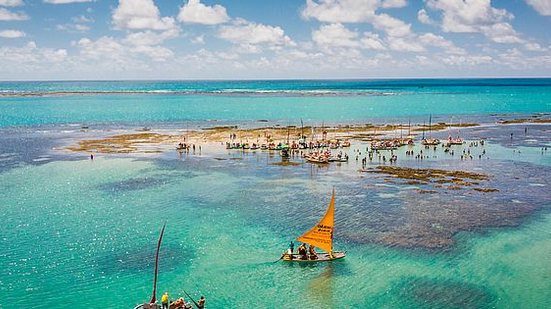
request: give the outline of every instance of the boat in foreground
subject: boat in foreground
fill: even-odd
[[[305,256],[298,254],[291,254],[293,255],[284,254],[283,258],[281,258],[285,261],[302,262],[319,262],[335,260],[344,258],[346,256],[346,252],[338,251],[334,251],[332,256],[328,253],[322,252],[324,253],[317,253],[316,257],[315,259],[311,259],[306,256]]]
[[[322,249],[327,252],[305,252],[302,254],[295,254],[290,249],[282,255],[281,260],[288,262],[319,262],[330,261],[344,258],[346,256],[346,252],[340,251],[333,251],[334,216],[335,206],[335,190],[333,190],[331,200],[324,216],[315,226],[301,236],[296,239],[313,247],[316,247]]]

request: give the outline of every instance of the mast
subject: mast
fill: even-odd
[[[430,113],[429,118],[429,138],[432,139],[432,135],[431,131],[432,127],[431,122],[432,115]]]
[[[166,222],[165,222],[161,231],[157,246],[156,253],[155,261],[154,278],[153,288],[152,297],[150,303],[155,303],[156,301],[156,290],[158,271],[158,261],[160,248],[164,231],[166,226]]]
[[[425,140],[425,131],[426,123],[424,120],[423,124],[422,139],[423,140]]]
[[[303,139],[304,134],[303,133],[303,122],[302,118],[300,119],[301,123],[301,134],[300,139]]]

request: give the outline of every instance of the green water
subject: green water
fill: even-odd
[[[83,307],[100,308],[126,308],[150,298],[154,248],[162,222],[168,222],[160,258],[159,293],[166,290],[173,296],[180,296],[184,289],[197,297],[204,293],[209,308],[269,308],[290,307],[319,308],[368,307],[397,308],[487,308],[545,308],[551,306],[551,215],[543,213],[530,217],[522,227],[488,230],[482,233],[459,233],[456,246],[448,250],[403,249],[375,244],[362,244],[338,240],[335,247],[349,251],[346,259],[331,263],[302,266],[275,262],[290,239],[315,222],[325,208],[335,176],[331,174],[308,177],[260,163],[252,166],[240,161],[167,161],[99,158],[93,161],[58,161],[39,166],[22,166],[0,174],[0,185],[4,191],[0,197],[2,230],[0,260],[0,307],[23,306],[30,301],[40,300],[40,307],[49,308],[78,303]],[[337,240],[338,225],[346,222],[339,214],[339,195],[337,195]],[[295,209],[307,206],[311,211],[298,215]]]

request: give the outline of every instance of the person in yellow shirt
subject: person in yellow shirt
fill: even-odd
[[[169,308],[168,303],[169,305],[169,297],[168,292],[166,292],[162,295],[161,299],[162,307],[164,309],[166,308],[167,309]]]

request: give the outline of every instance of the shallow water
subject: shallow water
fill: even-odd
[[[11,304],[24,305],[31,299],[42,299],[45,307],[74,301],[94,307],[99,303],[112,307],[126,307],[146,299],[150,293],[154,246],[160,226],[167,220],[167,228],[161,252],[159,291],[168,290],[175,296],[183,290],[206,294],[211,307],[275,306],[280,303],[310,307],[319,306],[448,307],[544,307],[549,304],[551,265],[551,217],[547,211],[524,219],[522,228],[489,230],[459,235],[452,251],[407,249],[376,243],[359,243],[344,232],[349,221],[366,221],[354,216],[343,218],[350,210],[346,186],[337,184],[337,247],[349,251],[346,259],[334,263],[303,266],[275,262],[287,242],[317,220],[328,202],[333,176],[320,173],[310,179],[288,173],[279,180],[271,181],[254,175],[256,168],[226,167],[216,172],[199,163],[122,159],[97,159],[93,161],[66,161],[16,168],[2,174],[0,180],[5,193],[0,199],[3,210],[0,219],[8,228],[2,236],[0,295]],[[368,218],[381,213],[381,209],[372,205],[382,199],[372,198],[372,202],[353,206],[370,208]],[[380,223],[369,227],[376,231],[381,228]]]
[[[551,164],[551,139],[551,125],[494,125],[497,118],[526,118],[550,111],[549,87],[538,86],[539,92],[513,87],[468,86],[434,85],[414,90],[403,85],[392,90],[401,94],[390,96],[217,96],[209,95],[161,96],[131,95],[18,97],[0,98],[0,222],[4,223],[0,240],[0,306],[26,306],[31,300],[41,300],[40,308],[78,303],[83,307],[127,308],[150,298],[155,246],[162,223],[168,222],[161,251],[158,296],[166,289],[174,298],[186,290],[197,298],[204,293],[209,308],[278,307],[488,308],[544,308],[551,307],[551,197],[549,193]],[[346,121],[426,120],[427,109],[436,114],[435,121],[459,120],[485,123],[481,127],[451,131],[470,140],[486,139],[485,147],[456,146],[454,156],[444,153],[441,147],[424,151],[430,157],[420,160],[404,155],[405,148],[398,151],[400,167],[455,169],[487,174],[490,178],[476,186],[500,190],[483,194],[468,187],[456,190],[429,184],[410,184],[387,175],[358,172],[362,164],[355,160],[356,151],[365,151],[365,144],[355,143],[349,151],[350,162],[320,167],[292,157],[297,166],[281,166],[279,154],[220,150],[216,153],[178,156],[175,151],[153,156],[98,156],[92,161],[84,154],[73,154],[62,149],[79,139],[134,131],[144,125],[167,131],[216,124],[208,119],[221,119],[225,123],[256,126],[258,118],[284,124],[300,115],[306,119],[338,123]],[[290,241],[314,224],[325,211],[333,186],[337,193],[335,248],[348,251],[347,258],[332,263],[305,265],[274,263]],[[474,159],[460,160],[461,151],[470,151]],[[434,190],[434,194],[420,194],[417,189]],[[450,132],[431,133],[444,139]],[[368,167],[384,164],[376,158]],[[473,116],[451,116],[457,112]]]

